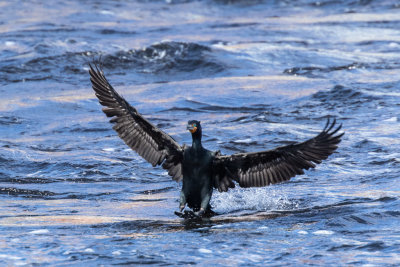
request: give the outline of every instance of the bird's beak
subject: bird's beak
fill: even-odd
[[[194,126],[190,124],[188,125],[187,126],[187,130],[189,130],[192,134],[196,132],[197,131],[197,127]]]

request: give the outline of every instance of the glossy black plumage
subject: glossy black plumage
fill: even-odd
[[[213,187],[222,192],[235,187],[235,181],[242,187],[260,187],[288,180],[296,175],[304,173],[304,169],[314,168],[318,164],[334,152],[344,133],[338,134],[341,125],[335,128],[336,120],[328,120],[322,132],[315,137],[302,143],[296,143],[271,150],[251,153],[239,153],[231,155],[222,155],[218,152],[209,151],[202,146],[201,139],[202,133],[200,121],[188,121],[188,129],[192,134],[192,146],[181,146],[170,136],[159,129],[139,114],[135,108],[129,105],[127,101],[116,92],[106,79],[103,73],[96,65],[94,69],[90,64],[90,73],[92,85],[100,104],[104,106],[103,111],[108,117],[113,117],[109,122],[114,123],[113,128],[125,143],[154,166],[159,165],[168,170],[168,174],[176,181],[183,181],[180,203],[181,210],[187,205],[201,214],[210,209],[209,203]]]

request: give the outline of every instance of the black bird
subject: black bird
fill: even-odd
[[[89,71],[93,88],[100,104],[104,106],[103,111],[108,116],[113,118],[109,121],[114,124],[113,128],[124,142],[146,160],[154,166],[161,165],[176,182],[183,181],[179,207],[181,213],[187,204],[198,216],[211,212],[210,201],[214,187],[223,193],[236,186],[234,181],[238,183],[240,187],[260,187],[288,180],[296,175],[304,173],[304,169],[314,168],[318,164],[334,152],[344,133],[337,134],[342,125],[335,128],[336,119],[332,122],[328,119],[325,127],[318,135],[304,142],[292,144],[265,151],[249,153],[239,153],[231,155],[221,155],[220,151],[214,152],[206,149],[201,145],[202,129],[200,121],[190,120],[187,127],[192,136],[192,146],[181,146],[170,136],[145,119],[142,115],[114,90],[104,75],[103,71],[96,66],[94,68],[90,65]]]

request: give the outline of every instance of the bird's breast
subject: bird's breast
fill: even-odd
[[[211,178],[212,168],[212,157],[209,156],[209,153],[194,153],[189,151],[184,154],[183,167],[183,178],[187,180],[187,179],[192,180],[202,180],[207,178]]]

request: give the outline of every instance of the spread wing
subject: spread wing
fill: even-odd
[[[102,70],[95,65],[94,69],[89,63],[90,68],[89,72],[92,85],[96,95],[99,100],[100,104],[104,106],[103,111],[108,116],[113,118],[109,121],[114,124],[113,128],[124,142],[146,160],[154,166],[162,164],[163,168],[168,170],[168,174],[175,180],[179,182],[182,178],[182,169],[183,149],[173,138],[156,127],[147,120],[133,107],[122,97],[117,93],[107,80]]]
[[[336,119],[332,123],[328,120],[326,126],[317,136],[302,143],[298,143],[280,147],[272,150],[252,153],[242,153],[234,154],[229,156],[217,155],[214,160],[214,171],[215,169],[214,186],[220,191],[226,191],[236,185],[232,181],[238,182],[241,187],[260,187],[288,180],[296,175],[304,173],[304,169],[314,168],[318,164],[334,152],[344,133],[337,134],[342,125],[335,128]]]

